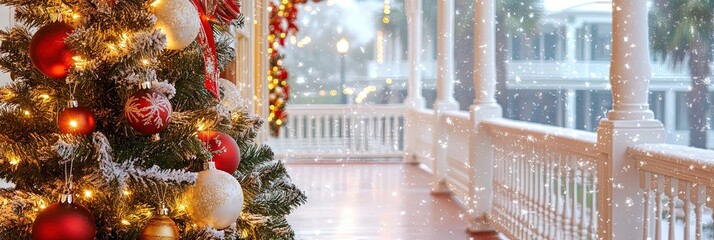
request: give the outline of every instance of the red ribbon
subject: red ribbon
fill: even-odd
[[[220,70],[219,72],[215,40],[213,35],[213,31],[208,21],[208,17],[201,6],[200,0],[192,0],[193,3],[200,15],[201,27],[198,37],[198,42],[203,53],[205,74],[205,87],[218,99],[220,99],[219,88]]]

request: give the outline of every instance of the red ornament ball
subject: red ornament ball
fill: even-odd
[[[86,135],[92,133],[95,128],[95,119],[91,110],[85,107],[71,107],[63,110],[58,119],[58,126],[61,133],[70,134]]]
[[[198,133],[198,138],[204,143],[207,148],[213,155],[212,160],[215,164],[216,168],[231,174],[235,172],[240,163],[240,150],[238,145],[232,137],[224,133],[213,131],[203,131]]]
[[[287,70],[283,69],[279,71],[278,78],[282,80],[287,80],[289,76],[289,74]]]
[[[34,240],[91,240],[95,238],[96,228],[94,219],[90,211],[85,207],[76,203],[56,203],[49,206],[39,213],[33,224],[32,231],[32,236]]]
[[[172,113],[172,108],[171,104],[166,96],[159,92],[151,89],[141,89],[130,97],[126,102],[124,111],[125,117],[133,128],[138,132],[142,134],[149,135],[155,134],[160,132],[167,128],[170,122],[170,118]]]
[[[38,70],[48,77],[57,79],[61,79],[67,77],[67,70],[71,67],[74,62],[73,58],[74,54],[64,42],[65,38],[75,29],[71,25],[61,22],[54,22],[40,28],[33,36],[30,43],[29,52],[32,63]]]

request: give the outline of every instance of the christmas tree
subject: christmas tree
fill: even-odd
[[[263,121],[227,100],[235,99],[228,87],[219,87],[218,71],[224,69],[234,58],[230,28],[242,26],[238,2],[229,0],[0,0],[0,4],[14,6],[16,19],[21,25],[0,31],[0,69],[10,73],[13,82],[0,88],[0,177],[12,183],[13,188],[0,190],[0,239],[43,239],[48,236],[64,235],[65,239],[159,239],[160,234],[179,235],[181,239],[289,239],[295,236],[284,216],[306,201],[305,194],[293,185],[282,162],[273,159],[271,148],[253,142]]]

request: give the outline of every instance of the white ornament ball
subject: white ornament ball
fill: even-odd
[[[245,106],[243,103],[244,101],[240,95],[240,90],[235,84],[230,81],[225,79],[220,79],[220,87],[222,91],[223,95],[221,100],[221,104],[229,110],[234,111],[240,108]]]
[[[192,43],[198,35],[201,26],[200,17],[196,8],[189,0],[159,0],[154,7],[154,13],[158,19],[154,28],[159,29],[167,36],[167,49],[174,50],[183,49]]]
[[[242,210],[244,199],[242,189],[238,181],[231,175],[215,168],[215,163],[209,161],[209,166],[207,170],[199,172],[194,186],[189,189],[189,201],[187,210],[192,220],[200,226],[208,226],[219,230],[227,228],[237,220]]]

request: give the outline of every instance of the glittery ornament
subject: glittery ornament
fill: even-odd
[[[35,240],[91,240],[95,238],[96,228],[94,219],[90,211],[85,207],[77,203],[72,203],[72,194],[64,194],[60,202],[51,205],[47,207],[38,214],[33,223],[32,230],[32,238]]]
[[[158,215],[155,216],[148,220],[146,225],[141,231],[139,237],[140,240],[176,240],[180,239],[178,228],[173,220],[167,216],[168,214],[168,209],[162,206],[160,210]]]
[[[167,40],[167,49],[174,50],[183,49],[192,43],[196,38],[201,27],[200,18],[197,10],[190,0],[162,0],[157,2],[154,8],[154,13],[157,18],[155,28],[159,29],[166,34]]]
[[[67,77],[67,70],[71,67],[74,62],[73,58],[74,54],[64,42],[65,38],[75,29],[71,25],[61,22],[54,22],[41,27],[33,36],[30,42],[29,51],[30,58],[34,67],[48,77],[57,79],[61,79]]]
[[[132,95],[127,101],[124,109],[125,117],[133,128],[138,132],[147,135],[155,134],[164,130],[170,122],[170,117],[172,113],[172,107],[168,99],[161,93],[152,89],[150,82],[143,82],[139,91]]]
[[[233,111],[237,110],[245,106],[243,98],[240,95],[240,89],[236,85],[229,81],[225,79],[220,79],[220,86],[221,92],[222,97],[220,103],[227,109]]]
[[[196,182],[189,190],[188,212],[194,222],[201,226],[209,226],[215,229],[224,229],[235,223],[239,216],[243,206],[243,194],[242,189],[238,181],[231,175],[223,171],[217,170],[213,162],[209,162],[207,170],[199,172]]]

